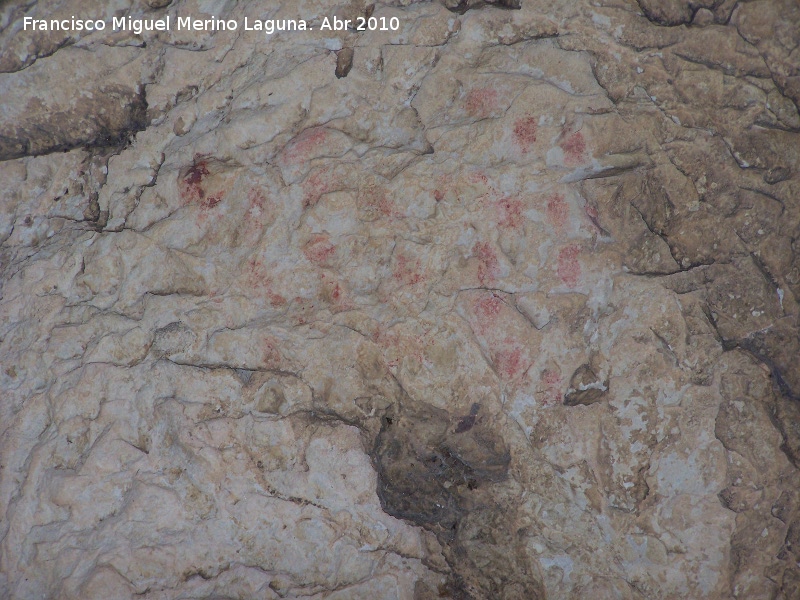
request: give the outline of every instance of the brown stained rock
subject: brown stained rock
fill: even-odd
[[[774,393],[766,375],[753,358],[740,351],[733,351],[726,356],[727,370],[720,383],[723,401],[716,419],[715,434],[728,451],[728,480],[731,484],[720,493],[720,499],[729,509],[738,513],[736,531],[731,543],[732,557],[735,563],[735,581],[744,594],[757,594],[754,577],[762,564],[775,575],[775,584],[771,584],[774,594],[782,587],[792,597],[785,584],[792,581],[793,540],[800,518],[800,499],[797,494],[798,470],[787,468],[788,461],[797,462],[784,443],[776,453],[773,445],[764,443],[768,439],[787,439],[781,428],[781,411],[787,402],[796,403]],[[764,503],[770,504],[769,514],[759,509]]]
[[[648,19],[659,25],[666,26],[674,26],[686,24],[692,21],[696,12],[701,8],[714,8],[717,3],[713,0],[637,0],[640,7]]]
[[[353,48],[344,48],[337,53],[337,59],[335,73],[337,78],[342,78],[348,75],[352,67],[354,54]]]
[[[576,369],[570,380],[568,389],[564,397],[564,404],[568,406],[589,405],[601,401],[609,391],[608,384],[608,380],[602,381],[589,364],[585,364]]]
[[[383,416],[383,425],[371,453],[378,475],[378,494],[383,507],[389,514],[408,520],[434,532],[445,547],[445,555],[452,570],[449,592],[456,598],[544,598],[544,591],[518,540],[508,529],[512,527],[514,511],[494,500],[493,487],[502,486],[507,477],[511,458],[504,442],[489,426],[488,420],[480,418],[480,406],[474,403],[469,415],[454,420],[445,411],[415,404]]]
[[[79,111],[68,110],[52,111],[43,107],[20,121],[5,124],[0,131],[0,161],[29,156],[35,156],[84,147],[103,149],[124,145],[147,126],[147,102],[144,94],[122,86],[105,86],[96,91],[96,98],[84,100]]]
[[[660,25],[671,26],[679,25],[687,23],[691,21],[693,16],[691,3],[684,0],[668,0],[664,2],[659,2],[656,0],[637,0],[639,5],[648,19]]]
[[[473,9],[487,7],[495,7],[505,9],[512,9],[517,10],[521,8],[523,0],[444,0],[444,5],[450,10],[459,14],[464,14],[468,11]]]

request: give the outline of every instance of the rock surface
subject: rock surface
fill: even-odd
[[[800,6],[794,0],[483,0],[313,0],[254,3],[189,0],[118,0],[89,10],[81,0],[10,0],[0,13],[0,598],[109,598],[510,599],[800,598],[800,113]],[[147,18],[307,19],[314,31],[99,32],[23,31],[23,18],[127,16]],[[323,18],[397,17],[398,31],[320,31]]]

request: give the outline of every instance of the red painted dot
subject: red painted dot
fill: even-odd
[[[202,209],[206,209],[207,210],[213,208],[219,204],[224,196],[224,192],[219,192],[218,194],[207,197],[200,205]]]
[[[569,287],[573,288],[576,286],[581,274],[581,268],[577,258],[580,251],[580,247],[575,245],[571,245],[560,250],[558,255],[557,264],[557,273],[562,282]]]
[[[498,94],[496,88],[476,88],[471,90],[467,95],[465,106],[466,110],[470,115],[475,117],[484,118],[488,116],[497,109],[498,103]]]
[[[315,234],[305,246],[303,250],[304,254],[309,261],[318,264],[326,263],[333,257],[336,251],[335,245],[331,243],[328,235],[324,234]]]
[[[572,166],[583,163],[586,158],[586,145],[584,135],[579,131],[568,135],[560,144],[563,151],[564,151],[565,163]]]
[[[515,122],[513,132],[515,141],[523,153],[527,153],[536,141],[537,129],[537,121],[534,117],[530,116],[519,119]]]
[[[302,132],[288,143],[283,152],[283,156],[286,161],[290,163],[301,162],[308,159],[313,150],[325,142],[328,136],[327,129],[320,127],[313,127]]]
[[[499,273],[499,261],[494,250],[488,242],[477,242],[473,249],[473,254],[479,259],[478,272],[478,277],[481,283],[485,283],[494,279]]]
[[[470,174],[468,179],[470,183],[477,184],[479,183],[484,185],[488,185],[488,178],[486,174],[482,172],[474,172]]]
[[[403,255],[399,255],[396,260],[396,265],[393,274],[394,279],[406,285],[415,285],[425,280],[424,275],[420,274],[418,270],[420,266],[418,261],[413,262]]]
[[[493,322],[500,312],[504,303],[501,298],[495,294],[490,294],[492,295],[482,298],[476,302],[475,307],[476,314],[480,322]]]
[[[401,212],[397,209],[393,200],[388,197],[384,189],[375,186],[371,186],[363,189],[359,197],[359,207],[367,213],[371,218],[382,217],[391,219],[403,216]]]
[[[497,203],[498,209],[500,213],[500,218],[498,222],[502,227],[511,228],[518,228],[522,225],[524,220],[523,213],[524,204],[517,198],[507,198],[500,199]]]
[[[550,224],[559,229],[563,228],[567,221],[569,210],[569,208],[565,201],[563,196],[559,194],[554,194],[547,200],[546,211],[547,218]]]
[[[495,366],[499,374],[506,379],[511,379],[517,376],[521,371],[523,367],[522,352],[520,348],[511,346],[497,351],[494,357]]]
[[[268,290],[267,295],[268,300],[271,306],[276,307],[283,306],[287,304],[286,298],[279,294]]]

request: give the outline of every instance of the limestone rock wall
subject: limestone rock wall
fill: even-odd
[[[82,0],[9,1],[0,6],[0,570],[0,598],[107,598],[511,599],[800,598],[800,241],[800,6],[795,0],[383,0],[220,1],[118,0],[89,8]],[[145,18],[307,19],[313,32],[25,32],[24,18],[130,16]],[[398,18],[398,31],[322,31],[318,25],[331,16]]]

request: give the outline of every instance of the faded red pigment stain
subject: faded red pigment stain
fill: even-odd
[[[256,241],[263,230],[267,221],[271,216],[268,207],[268,202],[263,192],[257,188],[251,188],[248,193],[248,207],[245,218],[243,234],[243,238],[247,244],[252,244]]]
[[[447,194],[453,187],[453,177],[450,175],[439,175],[437,178],[436,188],[433,192],[433,196],[436,202],[441,202],[445,198]]]
[[[259,260],[255,258],[251,258],[246,265],[246,275],[248,285],[263,295],[271,306],[275,308],[281,307],[287,304],[287,299],[272,289],[272,280],[267,276],[268,271],[266,266]]]
[[[484,173],[478,172],[469,174],[468,181],[486,189],[477,199],[477,203],[488,213],[487,217],[494,220],[501,227],[505,229],[518,229],[523,226],[525,219],[523,214],[525,207],[524,202],[515,195],[504,195],[492,184]]]
[[[543,405],[547,406],[551,406],[559,404],[561,400],[561,392],[562,380],[560,372],[554,369],[545,369],[541,375],[541,380],[543,388],[540,391],[540,399]]]
[[[420,267],[420,260],[412,261],[403,255],[399,255],[396,260],[396,264],[392,275],[393,279],[405,285],[415,285],[424,281],[426,277],[419,273]]]
[[[268,281],[263,263],[255,257],[248,259],[245,269],[245,272],[247,283],[249,287],[257,288],[263,286]]]
[[[452,192],[452,193],[456,194],[455,185],[453,180],[453,176],[448,174],[449,175],[439,175],[436,179],[436,188],[433,192],[433,199],[439,202],[445,199],[448,193]]]
[[[322,273],[320,277],[322,283],[321,296],[322,300],[329,304],[332,312],[336,313],[353,309],[353,304],[346,300],[345,290],[342,286],[339,281]]]
[[[339,180],[333,174],[331,167],[326,167],[315,171],[302,183],[303,196],[303,209],[315,206],[319,201],[322,196],[338,189],[341,187]]]
[[[370,186],[361,192],[358,202],[359,206],[369,220],[382,217],[392,219],[402,217],[402,213],[397,209],[393,201],[387,197],[386,191],[376,186]]]
[[[208,161],[201,154],[196,154],[193,160],[193,164],[179,181],[179,192],[183,205],[195,204],[199,206],[201,210],[197,220],[197,225],[204,225],[208,218],[208,212],[221,203],[226,191],[221,190],[214,194],[208,194],[203,184],[210,174]]]
[[[201,155],[196,154],[194,158],[193,163],[179,183],[179,192],[184,205],[199,202],[205,197],[206,193],[201,184],[209,174],[208,163]]]
[[[270,290],[267,290],[266,294],[268,301],[270,305],[276,308],[284,306],[287,304],[286,298],[281,295]]]
[[[328,234],[315,234],[304,247],[303,251],[305,256],[311,262],[320,265],[327,265],[335,255],[336,251],[336,246],[330,240]]]
[[[465,105],[466,112],[473,117],[484,118],[488,116],[498,108],[498,94],[496,89],[492,88],[474,88],[468,93],[466,98]]]
[[[491,295],[482,298],[475,302],[474,307],[478,322],[481,326],[493,326],[502,309],[504,303],[502,298],[496,294],[492,293]]]
[[[577,258],[580,252],[580,247],[576,245],[572,245],[561,249],[559,252],[557,262],[557,273],[562,282],[568,287],[573,288],[576,286],[581,274],[581,268]]]
[[[506,346],[498,350],[494,353],[493,362],[498,375],[502,378],[508,380],[513,379],[520,375],[524,370],[523,352],[521,348],[514,343],[509,337],[504,342]]]
[[[383,351],[384,364],[391,370],[397,369],[404,361],[412,360],[421,365],[426,362],[426,348],[436,344],[435,340],[430,337],[430,329],[425,330],[422,335],[390,331],[381,326],[373,335],[374,342],[380,346]]]
[[[188,185],[198,185],[202,182],[203,178],[209,174],[207,161],[203,159],[202,155],[198,154],[195,154],[192,165],[184,178],[184,182]]]
[[[513,133],[514,139],[523,154],[529,152],[536,141],[537,129],[537,121],[535,117],[529,116],[517,120],[514,124]]]
[[[262,341],[261,345],[262,357],[262,362],[267,369],[280,369],[283,361],[283,357],[280,351],[280,342],[271,336],[265,336]]]
[[[333,282],[329,295],[330,298],[333,303],[338,304],[342,299],[343,292],[339,282]]]
[[[600,234],[604,234],[606,233],[599,223],[599,214],[597,208],[588,204],[584,207],[584,211],[592,225],[594,232]]]
[[[488,186],[488,176],[484,172],[479,171],[471,173],[467,179],[469,183],[476,184],[482,184]]]
[[[385,349],[389,347],[397,347],[393,343],[395,336],[394,332],[389,330],[382,324],[378,322],[372,331],[370,337],[373,343],[375,343]]]
[[[559,229],[563,229],[567,221],[569,213],[569,208],[562,195],[556,193],[548,198],[546,206],[546,216],[549,223],[553,226]]]
[[[293,315],[292,313],[293,322],[297,325],[306,325],[313,321],[313,315],[319,304],[319,297],[308,297],[296,296],[292,301]]]
[[[502,227],[516,229],[522,226],[524,219],[523,212],[524,206],[521,200],[514,198],[506,197],[501,199],[496,202],[497,210],[499,214],[498,224]]]
[[[584,137],[582,133],[578,131],[567,136],[563,139],[560,145],[564,153],[564,160],[566,165],[573,166],[586,162],[586,145]]]
[[[478,278],[481,283],[484,284],[495,279],[499,273],[499,261],[496,253],[488,242],[477,242],[473,248],[473,255],[478,258]]]
[[[282,153],[282,157],[286,163],[297,163],[307,160],[315,149],[325,143],[328,137],[328,132],[325,128],[319,127],[314,127],[304,131],[294,138],[287,144]]]
[[[260,219],[265,215],[267,204],[267,200],[262,190],[255,188],[251,188],[248,193],[248,209],[247,213],[249,218],[254,219]]]
[[[210,211],[220,203],[225,194],[223,190],[214,195],[209,195],[199,202],[200,213],[197,217],[197,224],[203,226],[208,220]]]
[[[215,195],[211,195],[207,197],[200,203],[200,207],[207,210],[213,208],[219,204],[222,200],[225,194],[222,190]]]

